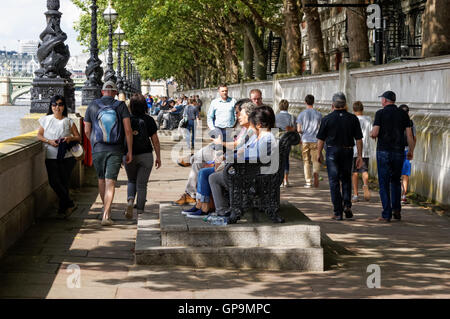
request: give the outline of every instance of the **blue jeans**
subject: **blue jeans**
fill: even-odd
[[[160,111],[160,108],[158,107],[156,107],[152,109],[152,111],[151,115],[158,115]]]
[[[382,217],[390,220],[392,217],[392,211],[401,212],[401,173],[405,156],[403,152],[381,151],[377,151],[377,165],[378,169],[379,193],[383,208]]]
[[[351,178],[352,172],[353,148],[347,148],[328,146],[326,149],[326,162],[330,188],[331,198],[334,209],[334,213],[337,217],[342,215],[345,207],[351,208],[352,205],[351,200]],[[341,186],[342,188],[342,194],[341,191]]]
[[[195,128],[195,120],[188,120],[188,123],[186,128],[187,130],[186,140],[188,148],[190,148],[188,147],[194,148],[195,133],[194,134]],[[191,143],[190,141],[191,139]]]
[[[214,167],[207,167],[209,168],[204,168],[199,171],[197,185],[197,197],[196,199],[203,203],[209,203],[211,194],[211,188],[209,182],[209,176],[214,173],[215,169]]]

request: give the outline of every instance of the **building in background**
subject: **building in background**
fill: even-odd
[[[72,73],[72,78],[85,78],[85,71],[88,59],[90,58],[90,53],[83,53],[75,56],[71,56],[66,67],[68,71]]]
[[[19,53],[16,51],[10,51],[0,50],[0,74],[4,76],[11,76],[30,77],[34,76],[34,72],[39,68],[39,63],[38,63],[36,55],[25,53]]]
[[[38,47],[39,43],[38,41],[27,40],[23,41],[19,40],[19,48],[18,53],[21,54],[25,54],[32,55],[36,56],[37,54]]]
[[[421,54],[422,34],[422,17],[427,0],[374,0],[366,3],[378,3],[382,9],[383,25],[384,32],[383,37],[383,63],[388,63],[404,59],[409,59],[420,58]],[[349,54],[347,38],[347,19],[345,7],[322,7],[318,9],[320,15],[324,50],[329,70],[338,70],[341,62],[347,62],[349,58]],[[307,25],[304,19],[301,24],[303,57],[303,70],[310,70],[309,52],[307,30]],[[374,40],[373,30],[369,30],[369,51],[374,62],[375,60],[375,53],[373,48]],[[341,3],[340,1],[332,0],[327,2],[328,4],[337,3]],[[323,0],[318,3],[325,3]]]

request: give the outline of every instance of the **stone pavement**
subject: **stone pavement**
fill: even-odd
[[[322,233],[346,249],[339,249],[337,258],[326,258],[327,270],[321,273],[305,273],[225,269],[149,266],[135,266],[132,258],[136,234],[136,220],[127,221],[123,216],[126,199],[126,173],[121,169],[112,217],[117,223],[111,227],[100,226],[101,202],[95,187],[87,187],[72,193],[80,207],[68,221],[56,218],[55,212],[37,222],[25,235],[0,261],[0,298],[218,298],[222,299],[241,298],[450,298],[450,220],[418,207],[405,206],[402,221],[379,225],[375,220],[379,215],[381,205],[374,191],[370,203],[362,202],[354,204],[355,220],[338,222],[330,220],[331,206],[325,170],[321,174],[324,178],[319,189],[303,189],[303,170],[301,161],[291,159],[291,178],[292,187],[282,190],[282,199],[290,201],[311,219],[320,224]],[[163,150],[163,167],[152,172],[149,185],[147,209],[158,210],[157,202],[176,200],[183,191],[189,169],[180,167],[170,161],[170,150],[174,144],[165,136],[162,140]],[[367,267],[372,264],[380,265],[381,271],[381,289],[369,289],[366,283],[368,276]],[[69,288],[68,282],[77,275],[70,265],[80,266],[79,278],[80,288]]]

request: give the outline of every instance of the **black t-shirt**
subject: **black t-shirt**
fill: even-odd
[[[352,147],[355,145],[354,140],[358,140],[363,138],[363,136],[359,120],[354,114],[349,113],[345,110],[335,110],[323,118],[320,125],[319,131],[316,137],[326,142],[327,146],[346,147]]]
[[[411,127],[411,122],[406,112],[400,109],[396,105],[392,104],[386,106],[382,109],[377,111],[375,115],[374,126],[380,126],[378,137],[377,148],[378,151],[385,151],[404,152],[406,142],[405,137],[405,130],[407,127]]]
[[[151,136],[157,133],[157,126],[154,119],[150,116],[146,114],[145,114],[141,116],[136,116],[144,120],[145,124],[146,124],[147,132],[148,135],[151,139]],[[151,153],[153,150],[152,144],[150,143],[149,142],[148,146],[145,151],[139,151],[141,152],[136,151],[134,147],[133,148],[133,154]]]

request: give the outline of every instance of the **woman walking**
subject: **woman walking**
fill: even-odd
[[[161,166],[160,153],[160,144],[157,133],[157,127],[154,119],[147,114],[148,109],[145,97],[141,94],[134,94],[130,100],[130,110],[132,115],[130,119],[133,132],[133,161],[127,165],[124,158],[124,164],[128,179],[127,192],[127,196],[128,202],[125,217],[130,220],[133,216],[133,207],[135,198],[137,193],[137,213],[143,213],[147,194],[147,185],[154,161],[157,169]],[[156,156],[156,160],[153,159],[153,150],[155,150]]]
[[[279,102],[279,108],[280,112],[276,116],[276,127],[280,129],[280,133],[283,134],[288,131],[295,131],[295,118],[292,114],[288,113],[289,103],[287,100],[284,99]],[[283,184],[281,184],[281,187],[289,187],[289,180],[288,180],[290,164],[289,159],[290,154],[291,150],[291,146],[289,146],[286,157],[284,160],[285,163],[284,178]]]
[[[51,98],[47,115],[39,119],[40,126],[38,130],[37,138],[44,143],[46,155],[45,163],[48,175],[49,184],[59,198],[59,205],[58,214],[65,215],[66,219],[70,216],[75,208],[75,203],[71,200],[69,192],[69,185],[71,174],[76,162],[76,160],[69,150],[73,143],[81,143],[81,138],[77,128],[72,119],[68,118],[68,114],[64,97],[57,95]]]

